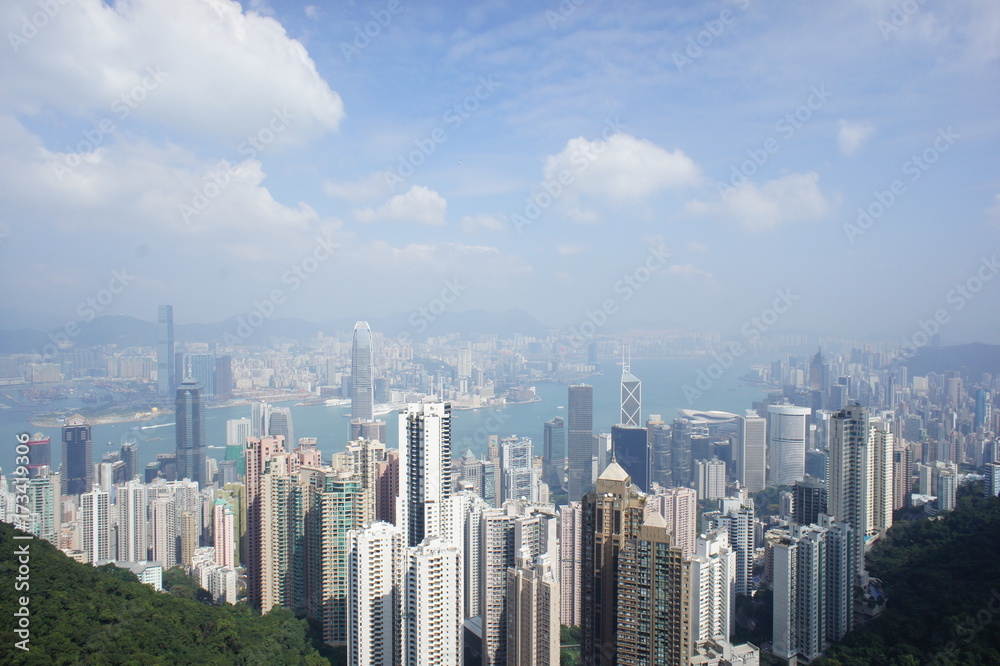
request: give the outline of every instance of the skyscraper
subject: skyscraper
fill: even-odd
[[[612,426],[611,438],[612,442],[613,456],[632,478],[634,484],[643,492],[648,492],[650,488],[650,450],[647,431],[644,427],[625,425],[620,424]]]
[[[429,536],[447,536],[447,526],[450,522],[451,476],[452,457],[451,450],[451,403],[410,404],[399,417],[400,489],[397,512],[399,524],[405,530],[405,542],[408,547],[415,547]]]
[[[519,551],[514,566],[507,570],[507,666],[558,666],[560,662],[560,586],[552,567],[552,556],[547,554],[532,558],[529,549],[525,547]]]
[[[61,518],[62,514],[60,498],[60,483],[58,473],[32,477],[27,485],[28,507],[30,515],[29,527],[28,531],[42,539],[49,541],[53,546],[60,547],[61,525]]]
[[[51,438],[40,433],[37,433],[31,437],[27,443],[28,449],[28,458],[29,462],[27,466],[28,478],[34,478],[40,475],[44,467],[51,467],[52,463],[51,458]]]
[[[151,545],[152,555],[152,560],[159,562],[165,570],[177,564],[177,541],[178,537],[176,503],[172,497],[161,496],[151,499],[149,503],[152,541]]]
[[[175,419],[176,417],[176,456],[178,469],[177,474],[178,479],[187,478],[204,485],[205,421],[203,411],[200,384],[187,378],[177,389]]]
[[[291,409],[286,407],[271,407],[266,436],[279,436],[283,437],[287,447],[291,449],[296,445],[296,441],[294,437],[294,427],[292,421]]]
[[[216,398],[226,398],[231,397],[233,389],[232,366],[232,361],[231,356],[226,355],[216,357],[215,364],[213,393]]]
[[[752,410],[747,410],[746,415],[738,417],[737,424],[736,450],[734,454],[736,465],[736,476],[742,487],[746,488],[750,493],[762,491],[766,485],[767,452],[766,441],[766,420]]]
[[[110,559],[111,554],[110,543],[110,497],[108,493],[101,490],[93,490],[80,495],[82,534],[81,544],[88,562],[95,565],[98,561]]]
[[[581,596],[582,520],[582,508],[579,502],[572,502],[560,507],[559,575],[561,598],[561,624],[569,626],[581,626]]]
[[[236,556],[236,529],[234,509],[228,500],[216,499],[213,506],[213,525],[215,560],[220,566],[230,566],[235,567],[238,563]]]
[[[673,544],[666,523],[657,512],[647,514],[645,521],[636,527],[634,534],[622,540],[615,562],[615,607],[605,607],[604,613],[614,610],[615,632],[614,652],[603,650],[588,663],[624,666],[644,666],[650,664],[669,666],[687,666],[691,656],[690,603],[691,595],[690,564],[680,548]]]
[[[754,504],[752,499],[727,498],[723,500],[721,513],[711,521],[711,529],[722,528],[728,532],[730,546],[736,554],[735,594],[747,596],[751,594],[754,557]]]
[[[214,396],[215,375],[215,368],[216,362],[215,355],[211,353],[192,353],[185,356],[187,370],[188,368],[186,379],[192,379],[200,385],[202,398],[206,398]]]
[[[654,493],[647,496],[645,510],[647,514],[653,511],[659,512],[664,518],[673,537],[674,544],[682,548],[687,556],[694,553],[696,544],[697,526],[699,516],[697,492],[694,488],[677,487],[666,489],[660,488]]]
[[[374,419],[374,372],[372,348],[372,335],[368,322],[360,321],[355,324],[352,349],[351,395],[351,419],[360,419],[368,421]]]
[[[91,438],[91,426],[85,421],[83,417],[78,414],[67,419],[65,424],[62,428],[62,495],[78,495],[90,491],[93,484],[93,472]]]
[[[630,373],[630,364],[627,359],[623,364],[621,383],[621,424],[627,427],[641,427],[641,381]]]
[[[425,664],[440,666],[459,666],[462,659],[461,614],[462,600],[460,575],[460,549],[449,540],[436,536],[430,536],[418,546],[406,549],[403,581],[402,666],[419,666]]]
[[[262,530],[262,479],[268,460],[284,452],[285,448],[283,438],[263,437],[251,437],[245,444],[247,515],[246,519],[247,533],[247,601],[253,606],[261,608],[262,596],[261,585],[264,530]]]
[[[176,387],[175,370],[173,316],[173,310],[171,305],[161,305],[158,309],[157,375],[157,392],[160,399],[167,400],[174,395]]]
[[[527,438],[508,437],[501,441],[501,479],[502,501],[516,499],[531,502],[538,502],[537,481],[537,472],[534,468],[532,456],[532,441]]]
[[[865,572],[864,553],[864,544],[873,509],[871,495],[873,487],[870,438],[871,436],[868,409],[857,404],[850,404],[832,416],[831,422],[830,462],[828,483],[829,499],[829,513],[837,521],[849,524],[854,533],[852,567],[857,576],[863,577]]]
[[[569,386],[568,393],[567,446],[568,450],[568,500],[578,502],[593,484],[592,463],[595,452],[593,429],[593,387],[585,384]]]
[[[384,522],[377,522],[365,528],[351,531],[349,536],[348,573],[349,578],[348,639],[347,655],[350,666],[392,666],[401,660],[400,612],[402,601],[399,586],[403,563],[402,532],[399,528]]]
[[[147,514],[149,505],[146,484],[135,480],[131,480],[117,488],[118,561],[137,562],[148,560],[148,544],[147,540],[148,524]]]
[[[820,522],[820,515],[828,513],[828,491],[825,483],[808,475],[805,479],[795,482],[794,488],[793,519],[796,524],[803,525],[809,525]]]
[[[700,460],[696,462],[696,488],[699,499],[707,499],[711,500],[720,499],[726,496],[726,463],[717,459],[710,460]]]
[[[567,455],[565,422],[560,416],[544,423],[543,450],[543,480],[553,489],[563,487]]]
[[[691,579],[691,647],[700,649],[708,642],[729,642],[735,599],[735,578],[736,556],[728,541],[728,533],[721,529],[716,529],[697,539],[696,554],[690,559]]]
[[[812,409],[788,405],[768,405],[769,421],[768,454],[770,458],[771,485],[792,485],[795,481],[803,478],[805,474],[806,440],[808,431],[807,421]]]

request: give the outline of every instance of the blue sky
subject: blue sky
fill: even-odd
[[[16,0],[1,7],[0,104],[0,275],[5,285],[2,306],[76,319],[87,299],[105,295],[102,312],[154,319],[157,303],[174,303],[177,322],[214,321],[247,312],[277,292],[275,315],[320,320],[414,311],[439,297],[450,281],[463,285],[453,310],[520,308],[552,326],[572,327],[610,301],[607,329],[681,327],[734,334],[773,304],[777,290],[790,289],[796,298],[773,326],[843,336],[906,336],[944,310],[943,340],[999,342],[1000,281],[992,260],[1000,239],[1000,6],[990,0],[950,2],[633,2],[335,3],[134,0],[126,2]]]

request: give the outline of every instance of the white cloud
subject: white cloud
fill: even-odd
[[[709,248],[707,245],[699,241],[692,240],[687,245],[687,251],[694,253],[701,253],[708,252]]]
[[[679,188],[697,183],[701,174],[697,164],[680,150],[670,152],[649,141],[618,133],[603,139],[592,141],[580,137],[569,140],[561,153],[547,157],[543,172],[545,183],[558,183],[561,175],[572,179],[572,190],[615,202],[642,199],[667,188]]]
[[[394,196],[377,209],[365,208],[354,210],[357,221],[368,223],[380,221],[407,222],[412,222],[434,226],[444,225],[447,202],[440,194],[424,186],[413,186],[405,193]]]
[[[844,119],[839,119],[838,142],[838,147],[841,154],[845,156],[851,156],[855,154],[870,137],[874,134],[875,130],[874,126],[868,121],[850,122]]]
[[[320,13],[318,8],[314,5],[308,5],[304,7],[304,12],[307,17],[312,20],[317,20]]]
[[[508,225],[506,221],[502,216],[481,213],[471,216],[464,216],[459,220],[459,225],[463,232],[468,233],[474,233],[481,230],[492,231],[504,231]]]
[[[582,253],[584,250],[583,246],[579,244],[564,243],[556,245],[556,249],[557,253],[563,256],[570,256]]]
[[[668,274],[680,276],[685,279],[691,279],[699,277],[705,278],[709,282],[715,281],[715,277],[710,273],[701,269],[696,268],[694,265],[690,264],[681,264],[671,265],[668,269]]]
[[[704,202],[696,200],[686,204],[685,211],[691,214],[735,221],[746,229],[753,232],[767,231],[787,224],[821,218],[829,212],[831,206],[818,186],[819,176],[814,171],[802,174],[790,174],[767,182],[760,186],[749,181],[731,190],[723,202]]]
[[[151,122],[178,132],[219,141],[238,150],[241,142],[260,133],[267,144],[267,131],[274,131],[276,143],[299,143],[337,128],[344,115],[342,100],[322,79],[302,43],[290,38],[278,21],[249,10],[246,14],[234,0],[135,0],[109,5],[99,0],[76,0],[58,5],[60,9],[32,39],[16,48],[16,66],[0,67],[0,82],[5,92],[0,110],[33,116],[53,111],[89,121],[106,117],[119,123],[126,112],[130,124],[138,120]],[[34,0],[17,0],[0,11],[0,29],[20,33],[20,17],[39,11]],[[287,126],[278,133],[269,125],[277,112],[288,116]],[[160,80],[152,90],[150,72],[160,72]]]

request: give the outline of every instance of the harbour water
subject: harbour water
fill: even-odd
[[[711,358],[632,359],[631,372],[642,380],[642,417],[659,413],[668,423],[677,416],[677,409],[720,410],[741,413],[764,395],[763,390],[738,380],[752,365],[771,361],[770,357],[753,358],[748,356],[739,359],[696,398],[689,400],[684,390],[685,384],[694,387],[700,371],[707,372]],[[476,455],[485,455],[489,435],[519,435],[533,438],[536,454],[541,454],[543,422],[558,416],[566,417],[567,385],[544,382],[534,385],[539,401],[505,406],[500,408],[456,411],[453,417],[453,454],[457,457],[470,448]],[[139,446],[139,465],[154,461],[157,454],[173,452],[175,445],[174,417],[170,414],[155,417],[147,421],[95,425],[92,432],[93,458],[96,463],[105,452],[117,450],[125,439],[134,437]],[[297,405],[296,401],[276,404],[292,408],[294,437],[316,437],[325,459],[343,449],[348,439],[349,406]],[[60,428],[33,427],[27,420],[30,413],[15,408],[0,410],[0,464],[8,476],[13,470],[17,433],[41,432],[52,437],[52,459],[56,467],[61,459]],[[586,379],[594,388],[594,432],[610,432],[611,426],[619,421],[620,380],[621,368],[609,359],[600,366],[602,372]],[[206,438],[210,456],[221,459],[224,453],[226,420],[250,417],[250,405],[206,409]],[[394,447],[398,438],[396,414],[380,417],[387,421],[387,445]]]

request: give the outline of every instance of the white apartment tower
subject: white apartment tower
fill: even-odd
[[[402,626],[402,663],[406,666],[420,666],[432,664],[436,666],[459,666],[462,661],[461,617],[462,601],[460,582],[460,550],[449,541],[440,537],[429,537],[419,545],[406,549],[403,583]]]
[[[735,597],[736,554],[729,544],[728,532],[723,529],[716,529],[698,538],[695,553],[690,562],[691,590],[691,644],[695,649],[703,647],[709,641],[720,643],[729,641]]]
[[[810,408],[787,405],[768,405],[769,421],[769,432],[767,450],[770,459],[771,485],[793,485],[795,481],[803,479],[805,474],[805,459],[808,431],[807,420],[811,413]]]
[[[391,666],[399,661],[399,605],[401,601],[399,589],[403,550],[403,534],[402,529],[384,522],[377,522],[361,530],[352,530],[349,535],[348,573],[349,577],[348,612],[348,663],[352,666]]]

